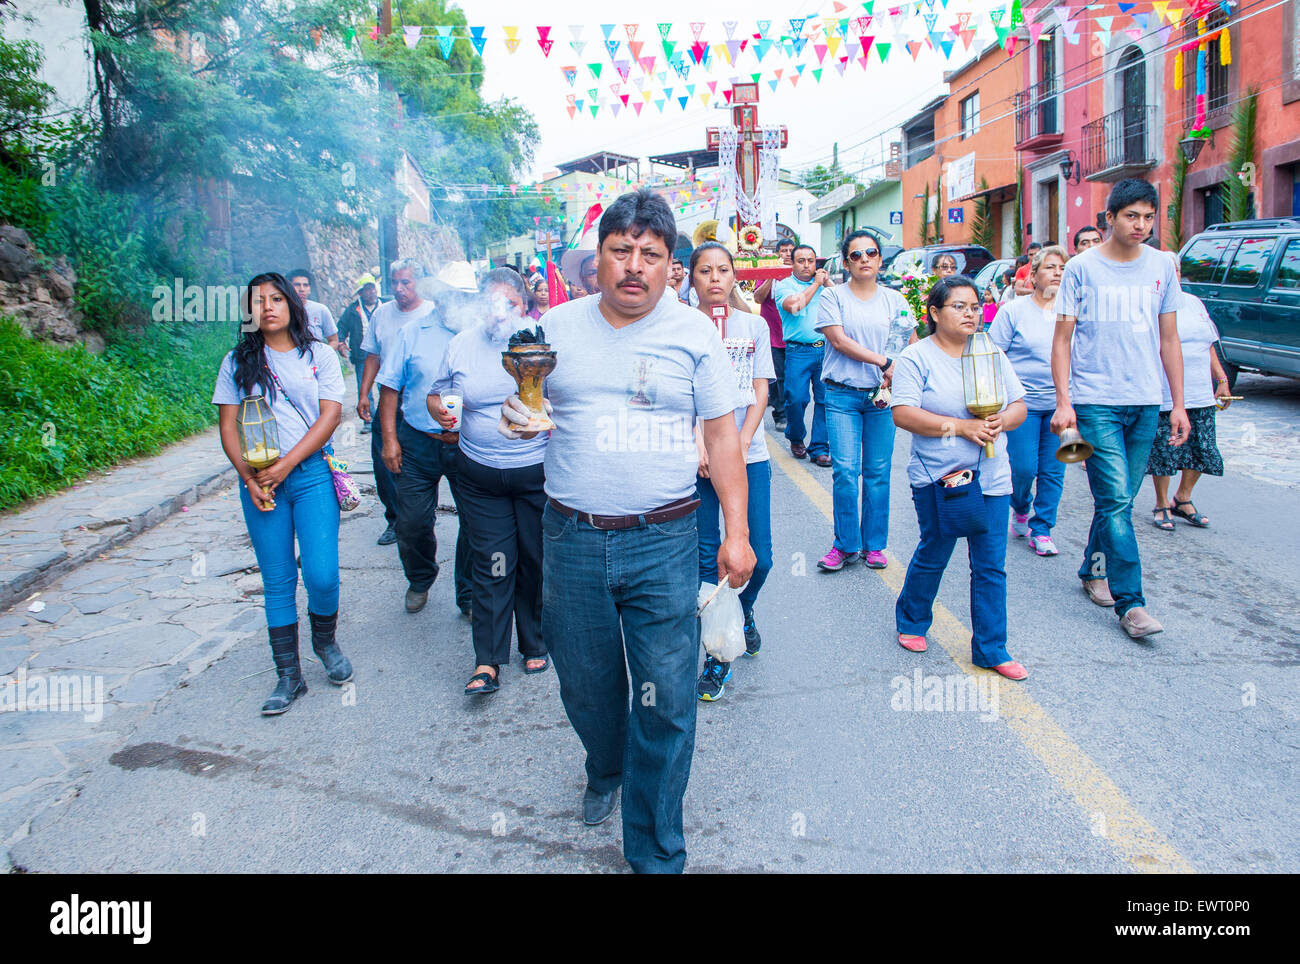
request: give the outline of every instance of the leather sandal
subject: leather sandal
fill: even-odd
[[[524,670],[525,674],[536,674],[544,672],[549,668],[549,657],[544,655],[540,656],[525,657],[524,662],[525,666]],[[529,668],[528,663],[539,659],[543,664],[535,668]]]
[[[484,695],[496,692],[500,688],[499,679],[499,667],[494,667],[496,674],[485,672],[475,673],[468,681],[465,690],[465,695]],[[476,687],[469,685],[477,681],[483,681],[483,686]]]
[[[1153,518],[1152,523],[1155,527],[1164,531],[1175,531],[1175,524],[1171,515],[1172,511],[1172,507],[1155,507],[1153,510]]]
[[[1179,500],[1175,497],[1174,501],[1173,514],[1193,525],[1197,527],[1208,527],[1210,523],[1208,517],[1196,511],[1192,500]],[[1186,511],[1180,508],[1182,506],[1192,506],[1191,511]]]

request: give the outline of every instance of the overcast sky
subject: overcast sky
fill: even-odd
[[[484,88],[487,97],[509,96],[527,105],[537,120],[542,135],[533,176],[540,177],[556,164],[604,149],[639,156],[705,147],[705,127],[728,120],[728,113],[692,101],[684,112],[675,102],[660,112],[650,102],[639,117],[629,108],[614,116],[606,109],[571,120],[566,110],[566,94],[582,97],[595,85],[584,64],[598,60],[605,64],[599,85],[608,96],[610,82],[620,82],[605,50],[600,23],[617,23],[612,38],[626,40],[623,23],[639,23],[637,39],[647,41],[643,54],[657,55],[656,72],[665,69],[656,22],[674,22],[671,38],[687,49],[692,39],[689,21],[701,16],[708,25],[701,37],[711,43],[725,40],[722,21],[737,19],[736,39],[753,35],[757,19],[771,19],[771,38],[789,32],[788,19],[833,14],[833,4],[754,0],[705,4],[697,0],[660,0],[653,4],[504,0],[461,0],[470,25],[488,25]],[[973,56],[987,36],[983,30],[968,54],[958,42],[948,62],[938,53],[923,49],[915,64],[905,50],[891,50],[886,64],[872,51],[869,69],[853,64],[840,78],[828,59],[819,84],[806,68],[796,87],[783,80],[775,93],[763,82],[758,117],[762,124],[785,124],[789,129],[789,146],[782,156],[782,167],[796,171],[830,160],[833,143],[839,142],[841,163],[848,171],[858,170],[881,155],[888,132],[939,93],[943,70],[952,70]],[[754,55],[744,51],[737,69],[724,62],[706,79],[693,67],[690,78],[700,93],[705,79],[719,80],[719,96],[732,74],[785,66],[787,60],[774,50],[756,67]],[[984,11],[996,5],[989,0],[952,0],[945,11],[937,2],[938,27],[955,22],[958,10]],[[501,40],[503,25],[519,25],[520,49],[510,55]],[[551,25],[554,46],[548,59],[537,45],[537,25]],[[570,25],[585,25],[580,38],[588,43],[581,57],[570,46]],[[571,88],[560,70],[565,65],[580,65],[577,83]],[[882,39],[892,40],[892,29],[877,22]],[[863,13],[857,2],[837,17]],[[634,66],[626,86],[630,88],[642,72]],[[817,65],[810,46],[801,59]],[[877,15],[886,11],[889,0],[876,5]],[[674,73],[667,78],[674,87],[682,85]]]

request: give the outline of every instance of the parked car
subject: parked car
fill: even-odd
[[[893,288],[901,287],[903,277],[908,274],[931,274],[935,258],[941,254],[952,254],[957,260],[958,273],[970,275],[978,272],[996,259],[990,252],[980,245],[958,245],[940,244],[908,249],[893,258],[888,268],[882,272],[881,280]]]
[[[1201,299],[1220,333],[1220,351],[1231,386],[1241,368],[1268,374],[1300,378],[1300,218],[1274,218],[1216,224],[1193,237],[1180,252],[1183,288]]]
[[[1014,258],[995,260],[979,270],[974,279],[981,297],[983,297],[985,290],[996,281],[995,293],[1000,294],[1002,290],[1001,277],[1006,270],[1014,268],[1015,262]]]

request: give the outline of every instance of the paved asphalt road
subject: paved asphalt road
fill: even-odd
[[[896,441],[889,569],[819,574],[814,562],[830,546],[829,471],[777,455],[772,499],[777,564],[756,609],[765,644],[759,658],[742,660],[722,702],[699,706],[697,746],[686,803],[689,871],[1298,871],[1297,801],[1300,573],[1295,521],[1300,511],[1300,383],[1244,375],[1238,389],[1250,398],[1220,418],[1228,477],[1203,481],[1196,500],[1214,526],[1163,533],[1149,526],[1149,483],[1135,512],[1150,608],[1167,632],[1142,644],[1124,637],[1113,614],[1087,603],[1074,576],[1091,512],[1084,473],[1070,468],[1056,537],[1063,555],[1041,560],[1018,541],[1008,551],[1011,651],[1032,673],[1026,684],[1008,683],[969,666],[967,579],[960,545],[940,593],[941,610],[927,655],[907,654],[894,641],[893,602],[917,534],[905,478],[906,435]],[[588,829],[578,819],[583,780],[581,748],[564,715],[554,672],[527,678],[517,657],[491,698],[470,700],[460,693],[473,664],[468,625],[455,611],[449,579],[439,579],[424,613],[406,615],[396,551],[374,545],[383,525],[371,507],[344,517],[342,643],[357,668],[357,686],[347,694],[329,686],[318,663],[306,664],[311,692],[283,717],[265,720],[257,713],[272,684],[264,635],[249,635],[209,667],[165,695],[65,802],[39,813],[11,848],[13,862],[34,871],[623,871],[619,820]],[[971,678],[997,706],[914,711],[896,708],[917,672],[957,683]],[[230,543],[247,543],[233,498],[205,499],[184,522],[224,522]],[[456,520],[441,514],[437,525],[448,576]]]

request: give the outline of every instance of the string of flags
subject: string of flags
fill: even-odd
[[[906,53],[914,62],[927,50],[947,60],[995,41],[1011,55],[1026,39],[1031,46],[1058,29],[1066,44],[1078,44],[1086,33],[1095,51],[1156,33],[1166,46],[1178,25],[1203,20],[1217,8],[1230,15],[1232,0],[1148,0],[1126,3],[1059,3],[1040,20],[1045,1],[1013,0],[988,10],[959,9],[967,0],[913,0],[900,4],[879,0],[850,4],[833,0],[822,15],[784,19],[554,25],[403,25],[402,40],[412,49],[422,42],[434,42],[444,60],[450,58],[457,44],[465,44],[481,57],[489,44],[502,43],[511,56],[527,50],[558,68],[571,91],[565,98],[570,118],[628,111],[638,116],[651,105],[658,111],[731,99],[728,81],[750,80],[776,89],[870,67]],[[1200,36],[1190,46],[1204,51],[1206,40]],[[378,27],[368,31],[377,40]]]
[[[715,205],[721,185],[721,177],[715,174],[706,174],[698,179],[673,182],[665,182],[656,178],[648,178],[611,181],[578,181],[568,186],[514,183],[438,184],[439,188],[456,201],[491,200],[536,200],[562,202],[600,202],[617,196],[628,190],[648,187],[665,198],[680,214],[704,205]],[[532,220],[537,228],[579,223],[581,217],[567,217],[563,215],[535,215]]]

